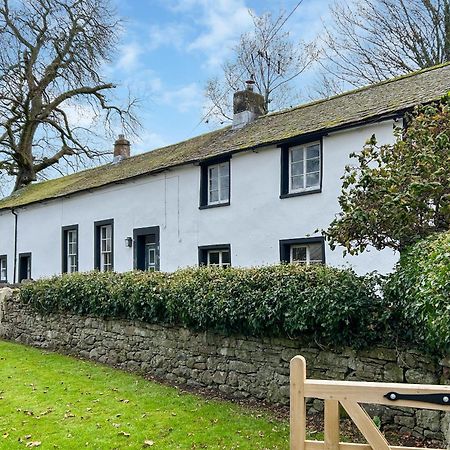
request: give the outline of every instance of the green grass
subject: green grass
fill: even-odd
[[[33,442],[42,442],[38,449],[107,449],[144,448],[147,440],[147,447],[153,449],[201,449],[205,448],[228,449],[288,449],[288,425],[286,421],[280,421],[267,414],[240,407],[232,403],[208,400],[191,394],[180,393],[177,389],[150,382],[140,377],[96,364],[15,344],[0,341],[0,449],[21,449],[30,448]]]

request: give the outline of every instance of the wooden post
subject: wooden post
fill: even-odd
[[[305,450],[306,432],[306,407],[305,394],[306,366],[306,360],[301,356],[296,356],[290,360],[290,450]]]
[[[339,402],[336,400],[325,400],[324,421],[324,434],[325,450],[339,450],[339,441],[340,437],[339,422]]]

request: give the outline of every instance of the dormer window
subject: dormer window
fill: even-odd
[[[225,159],[227,160],[215,161],[210,164],[205,164],[201,166],[201,179],[200,202],[200,209],[211,207],[230,205],[230,158]]]
[[[322,176],[322,160],[321,141],[307,143],[285,147],[282,148],[281,198],[292,196],[321,192]]]

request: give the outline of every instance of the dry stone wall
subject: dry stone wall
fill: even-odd
[[[262,400],[284,405],[289,403],[289,361],[294,355],[301,354],[307,359],[309,377],[323,379],[445,384],[449,383],[449,368],[441,365],[431,357],[415,350],[380,348],[362,351],[346,348],[339,351],[331,351],[304,345],[297,340],[238,336],[228,336],[207,332],[195,332],[184,328],[117,320],[109,320],[71,315],[41,315],[19,303],[14,297],[3,302],[0,329],[0,338],[76,355],[125,369],[151,375],[170,382],[198,388],[208,388],[216,390],[232,398]],[[384,427],[411,433],[416,436],[439,440],[443,440],[449,426],[448,418],[438,411],[418,410],[372,406],[369,413],[379,416]],[[323,409],[322,401],[314,400],[309,405],[309,413],[321,413]]]

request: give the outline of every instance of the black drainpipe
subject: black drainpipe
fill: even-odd
[[[17,231],[18,216],[14,209],[11,209],[12,214],[15,216],[14,222],[14,263],[13,284],[16,284],[17,264],[17,243],[18,229]]]

